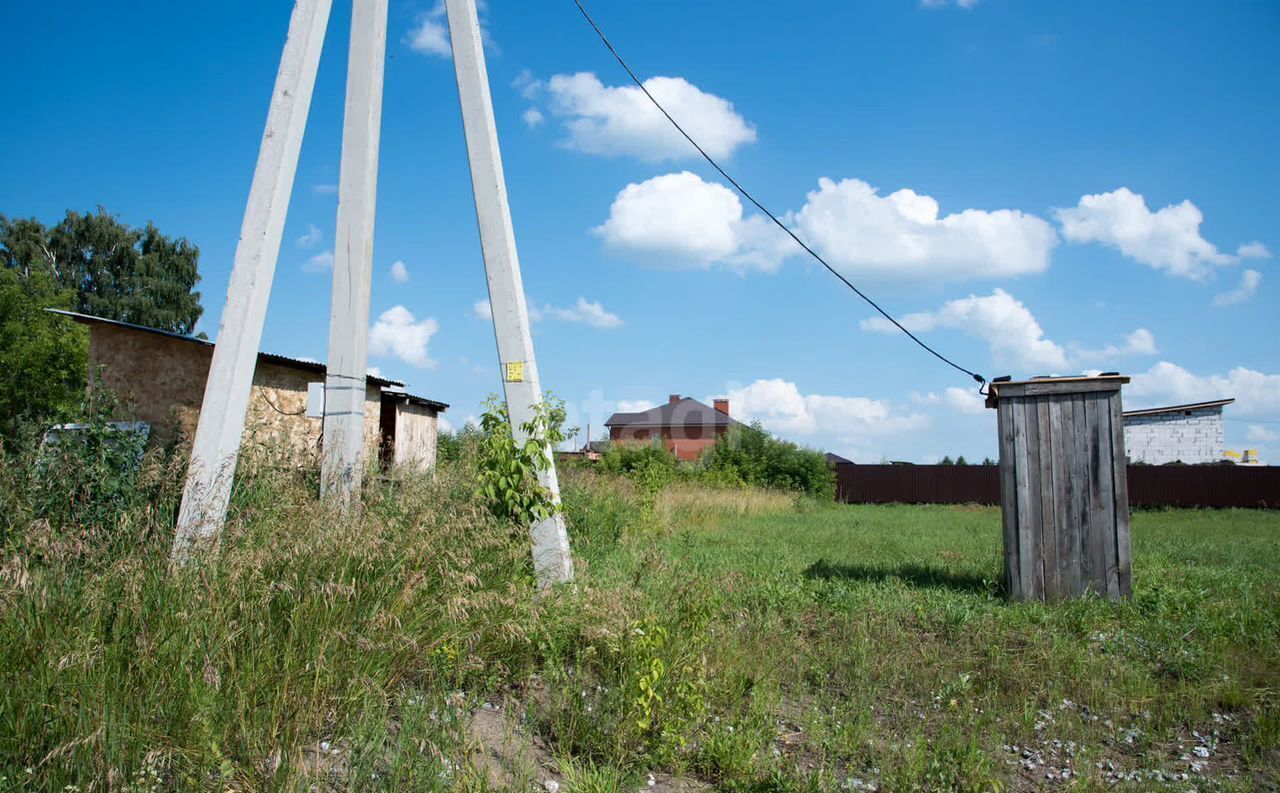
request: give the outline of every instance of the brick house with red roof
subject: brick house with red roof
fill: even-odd
[[[728,399],[714,399],[712,407],[694,399],[674,394],[669,397],[668,403],[646,411],[629,413],[615,413],[604,423],[609,430],[611,442],[632,443],[649,443],[658,438],[663,439],[665,447],[679,459],[688,461],[698,459],[704,450],[715,443],[716,438],[727,433],[730,428],[742,424],[730,416]]]

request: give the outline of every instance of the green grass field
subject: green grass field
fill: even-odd
[[[1106,789],[1119,782],[1133,789],[1268,789],[1276,785],[1276,685],[1280,678],[1280,514],[1256,512],[1139,512],[1133,517],[1135,596],[1119,604],[1093,599],[1050,606],[1010,604],[998,597],[1001,557],[999,511],[985,508],[849,506],[831,509],[738,517],[684,529],[642,551],[603,553],[591,570],[594,579],[621,590],[636,588],[653,614],[695,612],[694,625],[707,624],[677,640],[699,644],[715,679],[739,681],[715,708],[743,723],[725,756],[704,757],[699,767],[712,778],[727,779],[760,761],[793,778],[809,772],[833,787],[857,778],[887,790],[1032,788],[1051,785]]]
[[[524,538],[477,507],[467,472],[444,470],[438,480],[377,483],[359,519],[343,519],[315,501],[312,479],[275,475],[243,478],[217,563],[176,573],[165,562],[177,485],[170,471],[146,471],[148,494],[99,525],[54,525],[11,508],[5,517],[0,575],[0,790],[527,790],[554,780],[562,793],[633,790],[1271,790],[1280,784],[1280,514],[1249,511],[1136,513],[1133,524],[1134,597],[1118,604],[1092,599],[1047,606],[1006,603],[998,592],[1001,558],[999,512],[988,508],[829,506],[771,493],[671,485],[654,495],[622,480],[569,472],[564,497],[580,573],[575,585],[535,598]]]

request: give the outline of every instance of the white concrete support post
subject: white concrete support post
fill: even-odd
[[[387,23],[388,0],[353,0],[347,92],[340,173],[323,431],[322,492],[347,502],[358,495],[364,469],[367,353],[376,196]]]
[[[513,434],[518,444],[525,439],[521,426],[530,420],[542,397],[508,201],[475,0],[446,0],[446,5],[485,268],[504,389]],[[537,522],[531,528],[533,562],[540,586],[546,587],[573,579],[573,567],[568,538],[562,517],[558,512],[553,517]],[[559,504],[559,487],[553,458],[548,448],[547,464],[539,479]]]
[[[224,521],[240,446],[264,320],[332,0],[296,0],[281,60],[250,191],[191,456],[172,552],[173,560],[183,562],[198,546],[214,544]]]

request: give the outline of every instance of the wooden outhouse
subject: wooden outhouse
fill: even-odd
[[[997,410],[998,421],[1006,593],[1013,600],[1060,600],[1091,592],[1114,599],[1131,594],[1130,532],[1121,389],[1130,379],[1115,374],[1092,377],[1064,377],[990,383],[986,405]]]

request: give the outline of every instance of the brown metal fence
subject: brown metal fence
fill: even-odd
[[[904,465],[865,465],[842,463],[836,466],[837,480],[837,500],[847,503],[965,503],[998,504],[1000,500],[998,466]]]
[[[1158,506],[1280,508],[1280,467],[1270,466],[1132,466],[1128,468],[1129,498],[1132,507],[1153,507]]]
[[[1132,507],[1207,507],[1280,508],[1280,466],[1160,466],[1130,465],[1128,469],[1129,502]],[[1000,500],[998,466],[890,465],[863,465],[842,463],[836,465],[837,500],[846,503],[934,503],[941,504],[972,503],[997,505]]]

